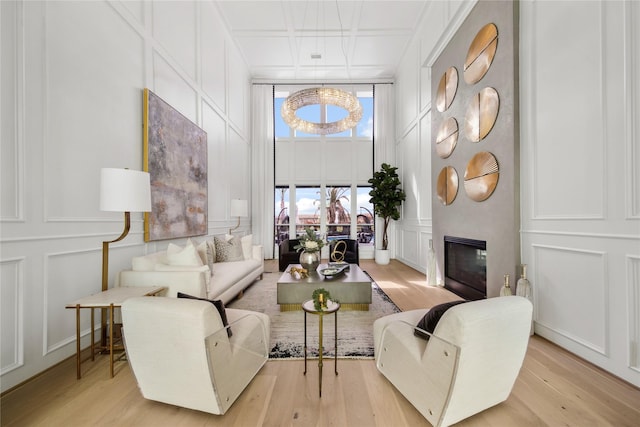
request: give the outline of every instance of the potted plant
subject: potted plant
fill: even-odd
[[[374,204],[374,214],[383,220],[382,243],[381,249],[376,249],[376,263],[381,264],[387,264],[389,261],[388,246],[388,227],[391,220],[397,220],[401,217],[399,208],[401,204],[406,198],[404,191],[400,187],[401,183],[397,171],[398,167],[393,167],[386,163],[382,163],[380,171],[374,173],[373,177],[367,181],[373,187],[369,193],[370,197],[370,203]]]

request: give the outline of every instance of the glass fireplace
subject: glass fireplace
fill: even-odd
[[[445,288],[465,299],[470,300],[478,300],[487,298],[486,287],[486,270],[487,260],[486,241],[475,240],[464,238],[448,236],[444,236],[444,255],[445,277]]]

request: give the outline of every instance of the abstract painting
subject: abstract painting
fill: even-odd
[[[144,89],[144,170],[150,173],[151,187],[152,211],[145,214],[144,233],[145,242],[202,235],[207,234],[208,185],[207,146],[207,133],[148,89]]]

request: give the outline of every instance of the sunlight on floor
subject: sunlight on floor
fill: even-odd
[[[392,281],[376,281],[376,282],[381,288],[386,289],[405,289],[408,287]]]

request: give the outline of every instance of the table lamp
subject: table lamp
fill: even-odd
[[[130,231],[130,212],[151,212],[150,179],[149,173],[135,170],[111,168],[102,168],[101,173],[100,196],[100,210],[124,212],[124,230],[120,236],[114,240],[103,242],[102,257],[102,291],[106,291],[108,287],[108,274],[109,244],[117,242],[125,238]]]
[[[232,234],[232,231],[237,229],[240,225],[240,217],[248,217],[248,204],[247,200],[236,199],[232,199],[230,207],[230,217],[237,217],[237,226],[229,230],[229,234]]]

